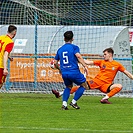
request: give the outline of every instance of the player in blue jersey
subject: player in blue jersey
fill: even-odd
[[[70,95],[70,92],[73,86],[73,82],[74,83],[80,86],[79,88],[75,93],[74,97],[70,105],[71,106],[76,109],[80,109],[80,108],[77,104],[77,100],[82,96],[85,89],[89,89],[88,85],[86,81],[86,79],[82,73],[81,73],[79,69],[78,62],[82,64],[87,74],[88,72],[88,70],[83,58],[82,57],[80,53],[79,47],[73,44],[72,45],[73,37],[73,32],[71,31],[66,31],[64,34],[64,38],[65,44],[57,50],[56,56],[55,56],[54,60],[54,64],[57,69],[59,69],[62,75],[62,77],[66,87],[63,94],[63,99],[62,109],[64,110],[68,110],[67,103],[68,100]],[[58,65],[58,61],[60,61],[60,68]]]

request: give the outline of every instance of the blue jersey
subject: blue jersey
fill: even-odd
[[[63,75],[64,74],[66,73],[67,74],[79,73],[80,72],[78,64],[78,60],[76,56],[75,55],[76,53],[80,53],[79,47],[73,44],[67,43],[65,44],[61,47],[59,48],[55,57],[55,60],[60,60],[60,69]]]

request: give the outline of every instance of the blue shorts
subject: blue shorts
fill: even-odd
[[[86,81],[86,79],[82,73],[78,73],[76,74],[62,74],[62,77],[66,86],[72,85],[74,83],[78,85],[80,85]]]

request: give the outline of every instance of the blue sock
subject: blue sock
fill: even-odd
[[[85,88],[84,89],[81,85],[81,87],[79,87],[77,91],[76,91],[74,96],[74,100],[76,100],[76,101],[83,95]]]
[[[63,101],[66,101],[67,102],[70,95],[70,89],[69,88],[65,88],[63,95],[63,99],[62,97]]]

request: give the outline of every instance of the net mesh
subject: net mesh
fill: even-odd
[[[70,0],[72,1],[66,0],[60,0],[62,1],[56,0],[26,0],[3,0],[1,3],[1,8],[2,24],[12,23],[13,24],[26,24],[30,25],[35,23],[34,22],[35,13],[37,13],[38,17],[38,24],[44,25],[61,25],[59,24],[68,25],[98,25],[130,25],[133,23],[132,20],[132,5],[133,5],[131,0],[123,0],[125,1],[117,0],[119,1],[111,0],[92,0],[88,1],[78,0]]]
[[[123,0],[125,1],[117,0],[74,0],[1,0],[0,5],[1,6],[0,11],[1,11],[0,16],[0,34],[6,34],[8,24],[12,24],[17,25],[18,29],[17,35],[14,40],[15,44],[12,54],[14,58],[14,62],[9,62],[9,66],[10,74],[7,78],[6,85],[2,88],[6,88],[6,92],[40,92],[47,93],[51,92],[51,89],[57,89],[62,90],[64,87],[64,85],[58,71],[51,69],[49,63],[53,58],[58,48],[64,43],[63,38],[63,33],[67,30],[73,30],[74,34],[74,43],[80,46],[81,52],[84,58],[88,58],[93,60],[97,59],[101,59],[101,55],[103,50],[108,47],[113,47],[115,51],[115,59],[122,63],[128,71],[132,72],[132,57],[130,53],[130,45],[128,32],[133,24],[133,4],[132,0]],[[122,74],[118,73],[116,77],[115,82],[123,84],[123,91],[119,94],[122,96],[131,96],[133,85],[132,81]],[[90,71],[88,79],[92,79],[96,75],[98,68],[89,66],[89,71]],[[86,94],[93,94],[95,95],[101,93],[96,91],[86,91]]]

